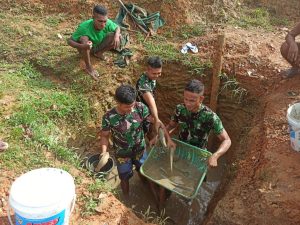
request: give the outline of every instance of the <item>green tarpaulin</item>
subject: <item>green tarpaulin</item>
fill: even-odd
[[[131,17],[134,21],[136,23],[140,25],[145,31],[150,32],[154,31],[156,33],[157,29],[165,24],[165,22],[160,16],[160,12],[157,12],[150,14],[144,9],[134,4],[128,3],[130,4],[124,4],[127,10],[122,6],[121,6],[119,11],[115,19],[115,22],[120,26],[124,28],[128,28],[129,26],[128,24],[124,23],[125,18],[129,12]]]
[[[119,11],[115,19],[115,21],[120,27],[125,29],[129,28],[129,25],[125,23],[125,19],[128,13],[130,14],[129,16],[133,19],[136,24],[138,24],[139,28],[143,30],[144,32],[152,34],[157,31],[157,29],[165,24],[165,21],[160,17],[160,13],[158,12],[150,14],[144,9],[134,4],[129,3],[129,4],[122,4]],[[114,64],[122,68],[126,67],[131,56],[133,55],[130,49],[125,48],[129,40],[129,35],[122,32],[122,37],[120,49],[116,49],[119,54],[118,58],[114,62]]]

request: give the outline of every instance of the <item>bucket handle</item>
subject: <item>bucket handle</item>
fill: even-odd
[[[14,225],[11,218],[10,210],[10,206],[8,203],[7,210],[7,216],[10,224],[13,225]]]
[[[77,198],[76,194],[74,194],[74,197],[72,201],[72,207],[71,205],[70,215],[72,213],[75,207],[76,198]]]

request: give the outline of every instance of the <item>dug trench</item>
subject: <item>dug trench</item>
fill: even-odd
[[[226,64],[224,71],[227,75],[224,74],[219,90],[217,113],[221,118],[226,129],[232,141],[232,145],[229,151],[221,160],[218,168],[209,170],[207,177],[207,181],[203,183],[198,195],[195,200],[191,202],[179,197],[174,193],[167,202],[166,210],[161,217],[163,218],[170,217],[166,222],[170,224],[174,223],[179,224],[199,224],[207,218],[213,212],[214,206],[225,193],[227,186],[234,177],[237,167],[235,160],[237,156],[245,154],[245,144],[247,140],[247,135],[252,125],[254,116],[257,114],[262,115],[261,106],[258,100],[258,96],[256,92],[251,92],[251,90],[256,90],[261,85],[261,81],[247,78],[242,76],[236,77],[234,66],[230,65],[225,60]],[[206,69],[202,75],[196,75],[190,72],[190,69],[177,62],[176,63],[168,62],[163,66],[163,74],[159,81],[156,96],[160,117],[164,123],[167,123],[175,108],[176,104],[181,103],[183,99],[183,92],[186,82],[191,79],[198,79],[202,80],[206,87],[204,104],[209,106],[211,91],[211,85],[212,69]],[[124,199],[121,193],[115,196],[129,208],[133,209],[137,216],[143,217],[148,209],[157,213],[153,197],[150,191],[140,181],[136,175],[130,182],[131,188],[131,195],[129,199]],[[90,128],[91,137],[83,137],[79,134],[75,141],[69,140],[69,145],[78,148],[81,155],[84,150],[93,151],[99,151],[99,139],[96,141],[93,135],[98,132],[96,128]],[[109,183],[120,191],[116,170],[114,170],[108,180]],[[206,52],[213,52],[214,41],[208,42],[205,40],[198,40],[202,47],[208,46],[212,47]],[[209,150],[214,151],[219,144],[216,138],[212,136],[210,142]],[[237,45],[235,50],[241,53],[246,53],[249,49],[247,46]],[[102,106],[104,101],[102,93],[94,93]],[[132,73],[137,75],[143,72],[139,67],[133,67]],[[53,73],[44,68],[37,67],[44,75]],[[136,76],[130,81],[134,84],[138,77]],[[93,89],[93,92],[98,92],[100,87]],[[137,64],[146,64],[142,61]],[[177,210],[181,211],[180,215]]]
[[[124,198],[119,187],[119,179],[115,168],[107,178],[108,182],[117,189],[119,194],[116,197],[129,208],[130,208],[140,217],[150,217],[154,214],[145,215],[149,212],[157,214],[163,221],[166,217],[165,224],[201,224],[213,209],[213,205],[220,199],[229,182],[234,176],[235,170],[234,159],[237,154],[245,154],[245,143],[255,114],[261,110],[256,96],[252,95],[245,90],[238,95],[233,94],[235,89],[240,88],[237,86],[224,88],[225,80],[220,87],[220,92],[218,98],[218,105],[217,112],[223,122],[223,124],[232,140],[232,146],[226,155],[220,160],[219,165],[216,169],[209,169],[206,182],[203,182],[197,196],[194,200],[190,201],[173,193],[167,201],[165,210],[160,215],[157,210],[154,198],[148,186],[142,183],[136,174],[130,181],[130,198]],[[212,69],[206,69],[201,77],[192,74],[188,72],[188,68],[177,63],[168,63],[164,65],[162,77],[159,78],[156,99],[160,117],[165,124],[169,122],[169,119],[173,112],[177,103],[183,102],[183,92],[185,84],[191,79],[198,79],[202,80],[206,87],[204,104],[209,106],[210,98]],[[215,136],[211,135],[208,149],[212,152],[217,149],[219,142]],[[246,86],[251,89],[251,85],[257,85],[253,84],[241,83],[242,86]],[[139,74],[144,71],[134,71],[134,74]]]

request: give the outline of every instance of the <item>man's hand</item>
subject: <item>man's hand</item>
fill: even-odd
[[[151,149],[157,142],[157,135],[149,141],[149,145]]]
[[[88,41],[87,43],[81,44],[81,49],[84,50],[90,50],[91,49],[91,45]]]
[[[161,126],[162,128],[162,122],[158,119],[155,120],[154,118],[154,125],[155,133],[158,134],[158,131]]]
[[[114,37],[114,43],[113,41],[114,49],[117,49],[120,44],[120,35],[116,33]]]
[[[290,62],[295,63],[298,57],[298,47],[296,43],[297,42],[293,42],[290,46],[289,48],[287,57]]]
[[[218,165],[217,160],[218,158],[213,154],[210,158],[209,156],[208,163],[209,167],[217,167]]]
[[[217,167],[218,165],[218,163],[217,162],[220,157],[225,154],[231,145],[231,140],[229,136],[228,135],[227,131],[224,128],[223,130],[218,136],[217,134],[218,139],[222,142],[221,143],[218,149],[218,150],[209,157],[208,162],[209,167]]]
[[[92,41],[88,41],[87,43],[90,47],[91,50],[93,45]]]
[[[172,139],[168,139],[167,143],[168,149],[169,149],[173,151],[177,150],[176,149],[176,145],[175,143]]]

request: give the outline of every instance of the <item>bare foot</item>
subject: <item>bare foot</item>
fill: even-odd
[[[99,73],[95,70],[92,68],[87,67],[86,69],[85,69],[88,74],[95,80],[97,80],[95,81],[99,80]]]

